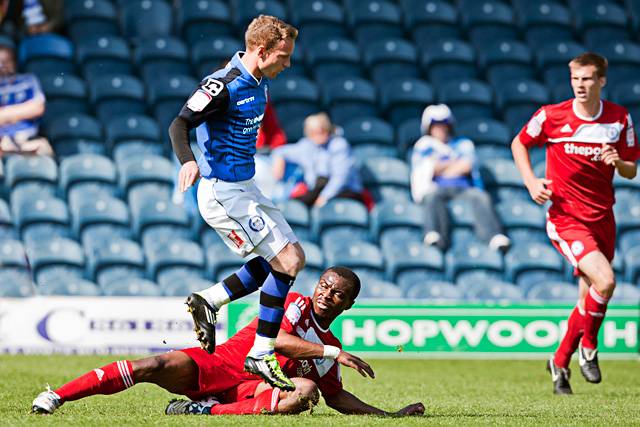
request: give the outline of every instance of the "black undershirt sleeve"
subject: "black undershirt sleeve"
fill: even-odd
[[[169,128],[169,134],[173,150],[181,165],[182,165],[190,161],[195,161],[195,157],[191,149],[189,142],[189,128],[188,121],[184,118],[179,116],[174,119]]]

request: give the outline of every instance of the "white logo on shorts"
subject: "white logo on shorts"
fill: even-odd
[[[258,215],[257,215],[250,218],[249,223],[250,228],[255,231],[258,232],[264,229],[265,225],[265,223],[263,219]]]
[[[582,242],[580,241],[574,241],[571,245],[571,249],[572,253],[576,256],[580,255],[583,251],[584,250],[584,246]]]

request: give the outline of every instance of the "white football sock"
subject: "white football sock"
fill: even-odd
[[[266,354],[274,353],[276,338],[263,337],[256,334],[255,337],[253,346],[249,352],[248,356],[256,357],[260,357]]]
[[[230,297],[225,288],[222,282],[218,282],[209,288],[201,291],[195,292],[204,298],[212,307],[216,309],[220,309],[224,305],[230,302]]]

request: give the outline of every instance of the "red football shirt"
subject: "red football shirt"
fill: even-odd
[[[311,298],[297,293],[289,292],[285,302],[285,314],[280,328],[305,340],[324,345],[330,345],[342,348],[341,343],[332,333],[329,329],[323,329],[318,325],[313,313]],[[340,365],[335,360],[327,359],[290,359],[278,353],[277,357],[286,374],[290,377],[303,377],[314,381],[324,396],[333,396],[343,389],[341,378]],[[216,347],[216,352],[229,367],[238,372],[244,372],[243,364],[246,357],[253,344],[258,321],[257,317],[248,325],[239,331],[226,342]],[[254,379],[258,377],[245,373],[246,377]]]
[[[526,146],[546,144],[546,178],[553,181],[549,187],[552,191],[550,215],[570,215],[581,221],[590,222],[602,219],[612,208],[615,201],[612,181],[615,168],[601,161],[602,143],[613,144],[621,159],[628,161],[636,161],[640,156],[640,151],[631,118],[625,108],[609,101],[601,101],[599,113],[594,117],[585,117],[577,113],[572,99],[560,103],[541,107],[519,133],[519,139]]]

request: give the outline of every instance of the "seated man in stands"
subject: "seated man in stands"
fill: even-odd
[[[450,109],[444,104],[427,106],[423,114],[421,126],[424,136],[419,139],[414,146],[411,161],[411,189],[414,202],[423,204],[425,209],[424,242],[428,245],[435,245],[442,250],[447,250],[450,245],[450,221],[447,204],[451,199],[460,198],[468,200],[474,214],[474,227],[476,235],[493,249],[506,250],[510,244],[509,238],[502,233],[502,227],[494,210],[489,196],[481,187],[481,183],[475,165],[475,149],[472,141],[466,138],[452,136],[454,119]]]
[[[0,156],[6,153],[46,155],[53,156],[53,151],[47,139],[38,135],[38,121],[45,111],[45,98],[38,81],[37,77],[31,74],[16,74],[15,54],[12,47],[5,45],[0,45]]]
[[[361,179],[348,143],[344,138],[336,134],[334,127],[327,115],[323,113],[319,113],[306,118],[304,122],[304,131],[305,137],[296,143],[284,145],[275,149],[272,154],[274,175],[277,180],[283,179],[286,162],[294,163],[302,168],[304,175],[304,185],[295,190],[292,197],[302,201],[308,206],[323,206],[329,200],[333,198],[350,198],[362,201],[362,186]]]

